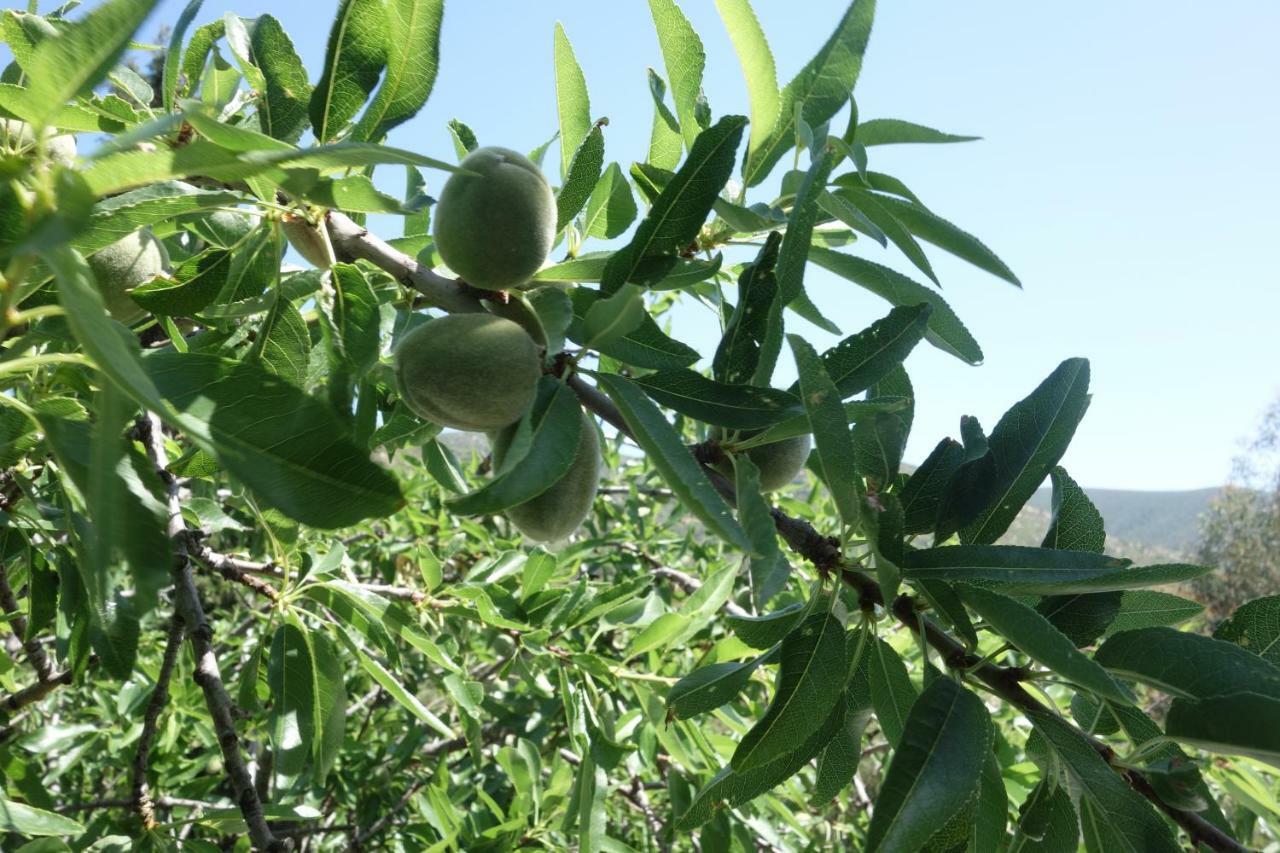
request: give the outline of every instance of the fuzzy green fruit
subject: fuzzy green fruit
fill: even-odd
[[[541,360],[535,343],[519,325],[503,318],[480,313],[449,315],[428,321],[407,334],[396,349],[395,366],[399,390],[406,404],[420,417],[440,425],[468,431],[498,430],[519,419],[534,400],[536,382],[541,374]]]
[[[291,246],[308,262],[318,269],[330,269],[331,261],[326,236],[315,226],[302,217],[287,215],[281,221],[282,230]]]
[[[758,470],[762,491],[775,491],[789,485],[805,466],[811,447],[811,437],[807,434],[749,449],[746,453]],[[720,472],[731,477],[733,473],[732,463],[716,466]],[[724,435],[717,429],[712,432],[711,439],[720,440]],[[746,439],[758,433],[743,433],[741,438]]]
[[[30,125],[18,119],[0,119],[0,141],[6,149],[18,151],[28,148],[34,143],[34,134]],[[73,163],[78,153],[75,137],[70,134],[56,134],[49,132],[45,138],[45,149],[50,159],[67,167]]]
[[[433,214],[435,247],[446,265],[468,283],[481,289],[502,290],[522,285],[541,267],[553,245],[557,212],[555,198],[547,181],[536,165],[519,153],[499,146],[473,150],[459,166],[477,175],[454,173],[446,182]]]
[[[599,440],[593,420],[583,412],[581,430],[575,458],[567,472],[546,491],[530,500],[506,511],[507,518],[529,539],[540,542],[561,540],[573,533],[589,515],[597,491],[600,472]],[[518,425],[514,423],[493,437],[493,454],[495,466],[500,466]]]
[[[128,291],[165,272],[167,257],[161,242],[149,231],[134,231],[119,241],[100,250],[87,260],[93,272],[108,312],[118,321],[130,325],[141,319],[147,313],[129,296]]]
[[[203,224],[205,234],[215,239],[217,245],[227,248],[234,246],[246,237],[262,220],[257,214],[239,211],[218,210],[206,217]]]

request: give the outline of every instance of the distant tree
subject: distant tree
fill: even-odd
[[[1280,589],[1280,401],[1279,397],[1264,415],[1257,435],[1245,452],[1235,461],[1231,484],[1215,501],[1202,519],[1198,560],[1218,567],[1218,571],[1195,579],[1194,590],[1204,602],[1210,617],[1222,618],[1243,602]]]

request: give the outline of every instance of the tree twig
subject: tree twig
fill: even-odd
[[[27,637],[28,625],[25,616],[17,615],[12,618],[10,623],[15,635],[20,638],[24,650],[40,682],[47,682],[54,678],[53,667],[37,637]],[[9,583],[6,569],[0,561],[0,605],[6,613],[22,613],[15,595]]]
[[[139,740],[132,767],[132,789],[133,807],[141,819],[144,829],[149,830],[155,827],[155,805],[149,789],[147,776],[150,752],[157,732],[160,717],[168,701],[170,680],[186,633],[181,619],[176,613],[171,617],[163,658],[154,689],[145,712],[143,728]]]
[[[148,412],[139,426],[147,456],[167,487],[168,535],[173,546],[174,558],[172,571],[179,612],[191,642],[196,664],[194,679],[203,691],[224,760],[224,766],[238,806],[245,820],[252,843],[256,848],[266,851],[286,851],[292,849],[292,842],[275,838],[269,826],[241,752],[232,711],[232,702],[222,681],[217,660],[212,647],[212,630],[206,618],[195,582],[187,549],[186,527],[182,515],[178,483],[167,470],[168,460],[164,447],[161,421],[155,414]]]
[[[249,573],[243,566],[243,562],[217,553],[211,550],[193,530],[184,529],[182,533],[188,555],[206,567],[216,571],[226,579],[240,584],[260,594],[273,601],[278,598],[278,591],[267,582]]]
[[[68,670],[44,680],[39,681],[0,700],[0,711],[11,714],[33,703],[38,702],[59,686],[69,684],[73,679],[73,672]]]

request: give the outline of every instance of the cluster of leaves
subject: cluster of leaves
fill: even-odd
[[[148,81],[120,61],[152,3],[108,0],[74,19],[6,11],[0,29],[16,60],[0,78],[0,111],[33,127],[105,137],[74,165],[54,162],[37,142],[4,155],[0,393],[0,596],[12,641],[1,655],[0,832],[20,849],[220,849],[219,840],[274,849],[689,849],[801,849],[858,842],[870,850],[1177,850],[1179,829],[1216,850],[1275,838],[1280,669],[1275,597],[1243,606],[1214,638],[1175,629],[1200,607],[1159,587],[1203,576],[1198,565],[1140,566],[1106,553],[1102,518],[1059,464],[1088,404],[1088,362],[1069,358],[986,432],[970,417],[910,474],[902,466],[916,395],[903,363],[921,340],[971,365],[982,350],[934,287],[841,248],[866,240],[894,249],[936,285],[925,242],[1016,285],[1017,278],[984,244],[929,208],[900,179],[869,168],[874,146],[968,140],[901,120],[861,120],[851,96],[874,19],[874,0],[854,0],[814,57],[784,87],[748,0],[716,0],[746,77],[752,117],[716,116],[702,91],[703,43],[673,0],[649,0],[667,77],[649,72],[654,114],[649,152],[626,170],[611,161],[567,33],[554,29],[558,135],[530,154],[538,164],[559,138],[558,231],[563,256],[520,291],[482,302],[436,273],[423,168],[457,168],[386,144],[387,133],[419,112],[434,85],[442,0],[343,0],[314,86],[278,20],[230,15],[193,29],[201,2],[188,4]],[[480,486],[487,461],[457,451],[398,401],[386,354],[429,307],[457,302],[518,317],[547,350],[550,399],[573,394],[605,422],[607,483],[583,532],[552,550],[526,548],[497,515],[503,493],[540,494],[556,474],[545,465],[512,463]],[[174,269],[131,292],[147,317],[128,329],[108,317],[86,256],[143,227],[163,239]],[[804,288],[810,262],[888,301],[887,315],[822,352],[785,328],[793,315],[841,334]],[[805,479],[768,503],[748,450],[811,434],[814,447]],[[1017,512],[1047,476],[1054,482],[1054,519],[1039,549],[998,544]],[[667,333],[662,315],[675,304],[708,307],[723,333],[715,352],[701,353]],[[286,266],[281,217],[316,223],[327,270]],[[529,414],[526,459],[555,435],[559,419]],[[402,235],[384,242],[358,226],[369,213],[401,217]],[[799,377],[787,388],[771,382],[786,343]],[[449,124],[460,158],[479,143],[463,122]],[[771,201],[747,202],[790,154]],[[405,192],[386,191],[380,166],[404,169]],[[1236,758],[1204,766],[1174,742]]]

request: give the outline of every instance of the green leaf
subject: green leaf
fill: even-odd
[[[76,821],[58,814],[0,797],[0,830],[25,836],[65,836],[80,835],[85,832],[85,827]]]
[[[975,237],[916,203],[881,195],[876,198],[886,209],[914,235],[1016,286],[1021,287],[1019,279],[991,250]]]
[[[901,741],[895,750],[873,810],[866,843],[866,851],[916,851],[967,806],[977,787],[990,746],[992,730],[988,712],[980,699],[947,677],[936,678],[912,706]]]
[[[88,254],[113,243],[139,228],[175,218],[184,214],[239,203],[239,194],[220,190],[205,190],[177,181],[165,181],[103,199],[94,205],[87,228],[76,236],[70,244],[82,253]]]
[[[653,118],[648,152],[646,162],[656,167],[673,171],[679,163],[683,152],[683,141],[678,120],[665,104],[666,84],[653,69],[648,68],[648,83],[655,109]]]
[[[171,278],[158,277],[133,289],[130,294],[135,301],[150,313],[172,316],[192,317],[219,296],[226,284],[232,262],[232,253],[222,249],[208,249],[185,260],[174,269]]]
[[[1172,703],[1166,721],[1166,732],[1171,737],[1212,752],[1253,757],[1280,769],[1280,729],[1274,722],[1280,717],[1280,697],[1245,691],[1221,695],[1197,701],[1178,698]]]
[[[910,680],[903,662],[896,652],[883,640],[876,638],[870,645],[868,651],[869,686],[871,702],[882,730],[888,742],[896,747],[906,727],[908,715],[917,697],[916,689]]]
[[[800,401],[794,395],[778,389],[720,383],[687,368],[655,372],[633,380],[656,402],[704,423],[736,429],[762,429],[803,411]]]
[[[977,853],[997,853],[1005,843],[1008,817],[1008,798],[1000,766],[993,752],[989,751],[985,757],[979,787],[975,819],[969,835],[969,849]]]
[[[1099,664],[1079,651],[1071,640],[1055,629],[1051,622],[1034,609],[1012,598],[973,585],[961,584],[956,587],[962,599],[1005,639],[1031,658],[1081,687],[1101,697],[1128,704],[1133,699]]]
[[[752,675],[768,655],[764,655],[746,661],[715,663],[700,667],[680,679],[668,692],[666,698],[668,719],[686,719],[715,709],[733,700],[750,681]]]
[[[22,117],[37,126],[42,126],[69,101],[78,95],[87,93],[113,69],[128,46],[130,38],[156,5],[152,0],[110,0],[92,9],[85,15],[59,29],[58,34],[42,39],[32,50],[30,61],[23,67],[27,74],[26,108]]]
[[[461,670],[418,626],[413,612],[363,587],[331,578],[319,586],[306,587],[306,593],[341,615],[347,623],[351,621],[349,613],[358,613],[388,636],[402,639],[430,660],[445,669],[456,672]]]
[[[349,629],[344,628],[342,635],[348,647],[356,656],[362,668],[403,707],[408,710],[423,723],[445,737],[450,738],[456,734],[434,714],[390,672],[361,648]]]
[[[638,284],[652,290],[668,290],[679,289],[710,278],[719,270],[720,260],[718,256],[713,261],[680,258],[672,265],[667,258],[658,257],[647,259],[638,265],[629,278],[629,283]],[[532,277],[535,282],[562,283],[601,282],[608,262],[615,253],[611,252],[587,253],[540,270]]]
[[[538,395],[528,416],[532,433],[529,447],[524,457],[478,490],[448,501],[451,511],[460,515],[495,513],[524,503],[541,494],[557,482],[572,466],[577,453],[583,421],[574,393],[564,384],[547,375],[539,380]]]
[[[273,636],[268,664],[268,681],[273,701],[268,716],[268,730],[273,752],[275,772],[290,777],[299,775],[313,751],[317,714],[313,664],[309,645],[303,629],[292,621],[279,626]]]
[[[778,287],[774,269],[777,262],[781,236],[778,232],[771,232],[753,262],[744,268],[738,279],[738,300],[727,322],[713,359],[713,375],[720,381],[733,384],[747,383],[767,386],[772,375],[781,346],[782,328],[781,304],[778,298]]]
[[[854,446],[856,467],[870,484],[882,488],[890,484],[897,475],[905,448],[910,426],[910,422],[907,411],[891,413],[880,412],[858,421],[853,428],[852,435]]]
[[[832,801],[851,783],[861,761],[861,745],[864,732],[872,714],[869,681],[868,653],[866,654],[865,635],[861,632],[849,638],[855,647],[849,656],[858,658],[850,665],[853,671],[845,696],[845,715],[838,732],[822,751],[818,758],[814,788],[810,800],[811,805],[820,806]]]
[[[1067,636],[1078,648],[1091,645],[1106,632],[1118,613],[1123,599],[1123,593],[1115,591],[1101,593],[1049,596],[1041,600],[1034,608],[1042,615],[1059,631]]]
[[[874,225],[927,277],[936,284],[938,280],[927,257],[908,229],[900,222],[891,210],[886,209],[881,202],[886,198],[856,187],[843,187],[835,194],[853,205]]]
[[[684,613],[663,613],[634,636],[623,655],[623,659],[629,659],[666,646],[676,639],[689,625],[689,619]]]
[[[1051,595],[1059,585],[1071,586],[1100,577],[1109,577],[1120,570],[1134,572],[1139,570],[1127,569],[1128,561],[1096,553],[1035,548],[1019,546],[958,545],[908,551],[902,559],[903,577],[960,581],[988,581],[1001,584],[1017,584],[1024,592],[1031,588],[1046,588]],[[1098,591],[1086,585],[1081,591]]]
[[[1079,847],[1079,825],[1070,796],[1065,789],[1050,779],[1045,779],[1038,783],[1021,807],[1019,823],[1009,848],[1012,853],[1028,853],[1032,851],[1044,851],[1048,853],[1076,853]]]
[[[456,152],[459,161],[465,159],[466,155],[476,149],[479,144],[476,136],[470,127],[457,119],[453,119],[447,124],[454,142]]]
[[[904,533],[909,534],[921,534],[933,530],[947,485],[964,460],[965,451],[961,444],[950,438],[944,438],[911,475],[899,494],[904,512]]]
[[[563,230],[582,209],[591,196],[601,175],[604,156],[604,143],[602,125],[598,123],[593,125],[574,155],[556,199],[557,211],[556,232]]]
[[[733,458],[735,491],[739,522],[752,541],[755,555],[747,559],[751,585],[752,599],[756,607],[762,607],[785,587],[791,572],[791,566],[779,547],[770,505],[761,494],[758,469],[747,454],[736,454]]]
[[[845,718],[845,704],[841,701],[822,724],[789,752],[771,762],[740,772],[728,765],[700,789],[693,803],[676,819],[675,828],[679,831],[688,831],[710,821],[720,807],[733,807],[747,802],[775,787],[794,775],[833,740]]]
[[[732,615],[725,616],[726,624],[745,645],[755,649],[767,649],[780,642],[798,623],[804,612],[804,605],[796,603],[776,611],[757,616]]]
[[[870,261],[813,245],[809,250],[809,259],[820,266],[863,287],[897,306],[911,306],[927,303],[931,308],[924,337],[932,345],[970,364],[979,365],[983,359],[982,350],[948,304],[934,291],[893,270]]]
[[[822,193],[835,161],[830,153],[824,148],[815,153],[813,161],[804,176],[796,193],[779,253],[776,270],[780,300],[783,305],[789,305],[804,295],[803,278],[812,241],[813,228],[818,218],[817,194]]]
[[[743,737],[733,755],[730,766],[736,771],[741,772],[762,766],[785,755],[828,717],[843,694],[848,670],[844,626],[831,610],[821,607],[789,632],[782,642],[780,652],[780,665],[775,693],[766,712]]]
[[[433,89],[438,70],[444,0],[388,0],[387,12],[386,72],[376,93],[352,133],[352,139],[376,141],[384,138],[389,131],[414,117],[427,102]]]
[[[684,367],[698,360],[699,354],[690,347],[665,335],[650,315],[644,310],[638,327],[614,340],[595,344],[597,351],[632,366],[650,369],[664,369]],[[599,292],[585,288],[578,288],[570,293],[573,304],[574,318],[568,330],[568,338],[584,346],[588,339],[585,330],[585,316],[599,298]]]
[[[1042,547],[1089,551],[1102,553],[1105,545],[1105,531],[1102,517],[1085,493],[1061,466],[1055,466],[1050,473],[1053,491],[1052,496],[1052,517],[1050,526],[1042,543]]]
[[[387,516],[404,504],[395,480],[352,443],[328,407],[254,364],[224,359],[212,354],[159,352],[146,358],[147,376],[176,412],[171,419],[185,434],[271,505],[304,524],[329,529],[345,526],[366,518]],[[170,406],[158,405],[156,410],[167,411]]]
[[[856,141],[865,146],[911,143],[949,143],[975,141],[982,137],[955,135],[946,133],[906,121],[894,119],[873,119],[859,124],[856,133]]]
[[[553,55],[561,157],[560,174],[564,183],[571,170],[571,165],[577,153],[578,141],[586,139],[593,126],[590,111],[589,97],[584,74],[577,60],[571,43],[562,25],[558,21],[554,30]]]
[[[842,522],[849,527],[855,525],[860,517],[854,450],[839,392],[819,357],[808,342],[796,335],[787,335],[795,359],[799,376],[798,385],[813,435],[818,466],[835,503]]]
[[[179,75],[183,41],[187,30],[202,6],[203,0],[189,0],[173,26],[162,70],[162,101],[164,109],[169,112],[173,112],[179,81]]]
[[[940,511],[936,541],[943,541],[959,528],[962,542],[984,545],[993,542],[1006,532],[1015,517],[1064,454],[1089,404],[1088,388],[1090,373],[1088,360],[1073,358],[1065,361],[1028,396],[1010,408],[997,424],[988,441],[989,449],[987,455],[962,465],[952,480]]]
[[[309,123],[308,104],[312,91],[306,71],[289,37],[278,20],[270,15],[262,15],[252,22],[250,31],[251,61],[259,69],[265,86],[258,94],[257,103],[259,121],[263,132],[277,139],[296,142]]]
[[[1193,618],[1203,612],[1204,606],[1198,602],[1167,593],[1149,590],[1130,590],[1122,593],[1120,608],[1107,630],[1108,634],[1141,628],[1176,625]],[[1236,642],[1231,638],[1215,633],[1216,638]]]
[[[321,142],[332,141],[363,106],[376,85],[387,62],[391,40],[406,38],[405,32],[390,32],[387,7],[383,0],[342,0],[328,40],[324,70],[311,96],[309,111],[316,138]],[[405,49],[412,50],[417,47],[406,44]]]
[[[847,9],[832,35],[814,57],[781,91],[777,124],[759,145],[753,145],[743,167],[743,176],[748,187],[760,184],[795,141],[797,106],[805,124],[813,128],[823,125],[837,113],[849,99],[859,75],[875,12],[875,0],[854,0]]]
[[[1273,595],[1245,603],[1215,629],[1213,638],[1233,643],[1254,653],[1273,664],[1280,666],[1280,596]],[[1198,606],[1193,602],[1177,599],[1171,605]]]
[[[591,191],[583,221],[583,230],[586,235],[599,238],[612,239],[624,233],[634,220],[638,212],[630,186],[617,163],[610,163]]]
[[[1169,827],[1148,801],[1129,787],[1119,774],[1101,758],[1081,733],[1055,713],[1037,710],[1026,712],[1029,718],[1075,784],[1072,788],[1080,791],[1081,822],[1084,827],[1086,845],[1091,849],[1145,851],[1174,853],[1180,848]],[[1105,831],[1103,846],[1094,846]]]
[[[848,337],[822,354],[822,364],[835,386],[839,399],[846,399],[868,389],[902,362],[923,336],[930,312],[929,306],[921,304],[916,306],[892,309],[890,313],[864,330]]]
[[[746,121],[745,117],[729,115],[722,118],[713,126],[699,134],[684,162],[655,200],[627,246],[613,255],[606,266],[601,286],[604,293],[612,293],[632,278],[641,261],[656,255],[672,255],[685,248],[695,240],[720,191],[728,180]]]
[[[811,433],[807,414],[792,417],[748,438],[738,440],[732,444],[736,450],[749,449]],[[853,423],[881,412],[902,410],[910,406],[910,401],[904,398],[892,397],[883,397],[870,400],[857,400],[843,403],[846,422]]]
[[[748,0],[716,0],[716,7],[733,44],[746,82],[750,104],[751,130],[748,146],[748,152],[755,151],[769,136],[779,119],[781,99],[778,87],[774,58],[760,24]]]
[[[688,510],[714,533],[738,549],[748,553],[753,551],[750,539],[738,524],[724,499],[715,489],[676,431],[657,408],[634,383],[615,374],[599,374],[598,379],[600,385],[618,407],[640,446],[664,480]]]
[[[1111,636],[1094,655],[1095,661],[1123,678],[1138,681],[1176,697],[1203,699],[1235,693],[1254,692],[1280,699],[1280,668],[1232,643],[1166,627],[1154,627],[1123,632]]]
[[[587,308],[582,324],[582,333],[585,348],[598,348],[612,343],[636,331],[644,322],[648,316],[643,298],[644,290],[638,285],[628,282],[611,295],[598,298]]]
[[[677,115],[686,145],[691,150],[702,128],[697,119],[697,104],[702,88],[705,54],[701,40],[674,0],[649,0],[649,5],[670,82]]]

